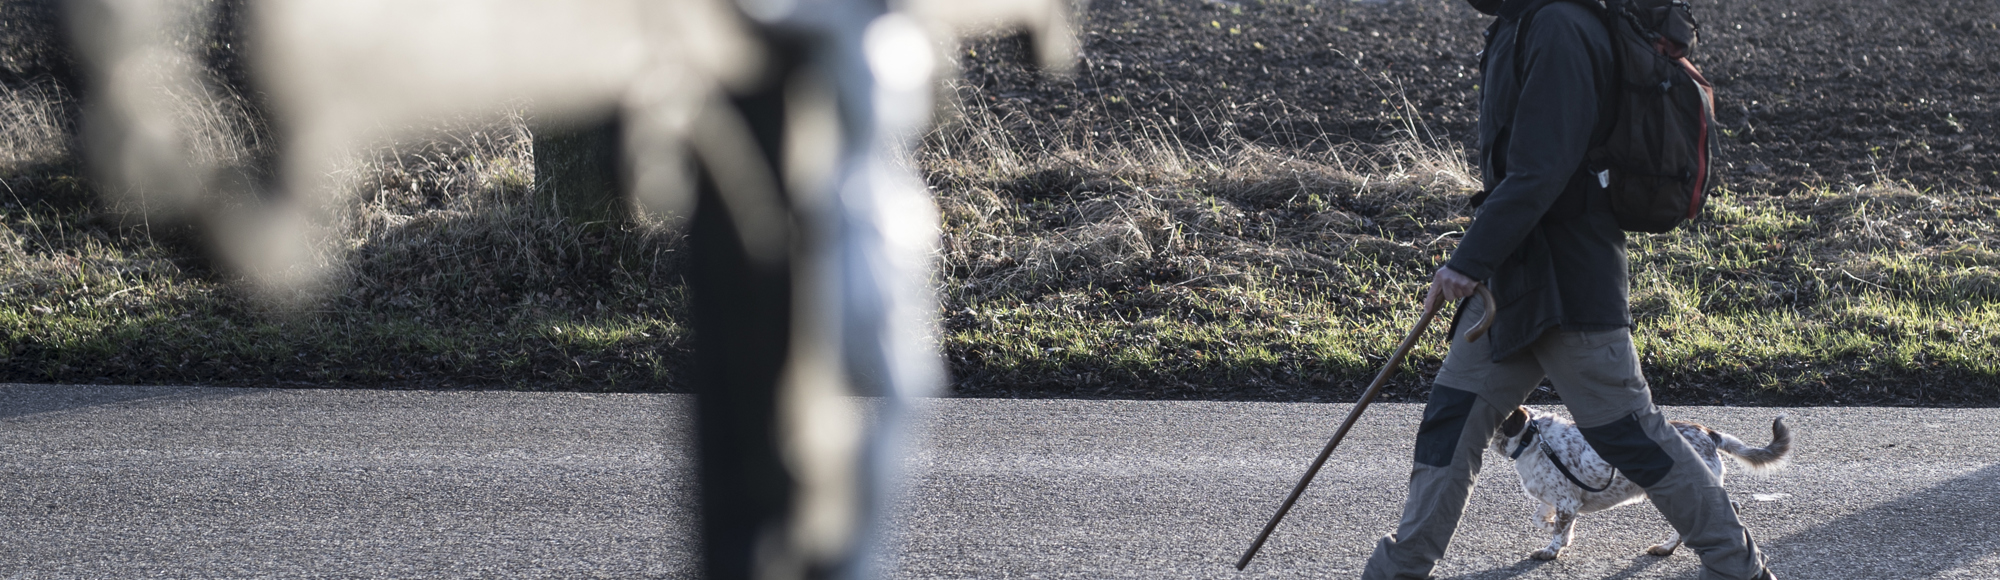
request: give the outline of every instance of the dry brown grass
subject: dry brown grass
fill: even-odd
[[[432,138],[382,149],[357,167],[359,196],[349,212],[352,226],[347,229],[349,299],[358,307],[400,306],[447,316],[514,308],[535,310],[578,309],[585,313],[638,313],[665,306],[661,292],[678,292],[681,235],[663,222],[651,219],[595,221],[573,215],[559,193],[534,186],[533,136],[524,117],[515,114],[500,121],[456,128]]]
[[[954,283],[946,288],[948,302],[961,303],[1006,295],[1029,295],[1056,288],[1125,286],[1137,279],[1179,286],[1220,286],[1271,277],[1266,283],[1323,280],[1353,254],[1397,263],[1448,250],[1455,242],[1463,196],[1477,185],[1459,152],[1417,144],[1367,151],[1349,147],[1309,156],[1243,142],[1230,149],[1195,152],[1173,141],[1166,131],[1150,131],[1151,140],[1044,143],[1028,146],[1013,141],[991,110],[976,106],[961,110],[928,138],[919,161],[937,192],[946,225],[943,265]],[[962,88],[961,103],[983,103],[976,89]]]
[[[0,175],[10,176],[29,167],[60,162],[68,155],[72,147],[69,137],[74,131],[74,126],[65,109],[73,100],[59,84],[51,80],[45,79],[17,87],[0,85]]]
[[[1342,399],[1376,370],[1372,364],[1414,320],[1416,298],[1470,221],[1462,205],[1477,186],[1463,152],[1410,123],[1398,128],[1404,139],[1388,147],[1333,146],[1313,153],[1240,142],[1228,147],[1187,148],[1164,130],[1141,130],[1114,138],[1060,126],[1036,127],[994,114],[977,89],[958,88],[959,108],[928,138],[920,159],[945,217],[942,287],[948,352],[966,392],[1002,396]],[[1723,190],[1704,219],[1671,234],[1631,236],[1636,337],[1661,400],[1709,403],[1740,401],[1947,403],[2000,400],[1990,349],[2000,345],[2000,272],[2000,200],[1886,183],[1832,185],[1783,196]],[[1421,397],[1421,369],[1390,390],[1391,397]],[[1419,369],[1436,364],[1443,351],[1425,342],[1411,358]],[[1939,383],[1979,384],[1978,388],[1939,390]]]

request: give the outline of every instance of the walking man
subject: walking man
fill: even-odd
[[[1739,521],[1724,490],[1654,404],[1632,345],[1624,233],[1615,222],[1597,175],[1584,167],[1585,151],[1607,128],[1599,118],[1616,90],[1610,36],[1593,9],[1573,2],[1549,0],[1468,0],[1476,10],[1499,17],[1488,33],[1480,100],[1479,152],[1484,191],[1471,200],[1478,214],[1447,264],[1436,272],[1425,301],[1461,301],[1483,281],[1495,295],[1498,312],[1487,339],[1468,343],[1458,329],[1435,383],[1418,432],[1408,497],[1398,530],[1379,541],[1362,576],[1368,580],[1424,580],[1444,554],[1465,509],[1487,445],[1501,423],[1545,377],[1551,381],[1593,449],[1629,479],[1647,490],[1652,502],[1702,560],[1701,580],[1772,579],[1756,546]],[[1466,324],[1484,317],[1480,301],[1465,301],[1456,320]],[[1529,14],[1528,26],[1517,31],[1516,23]]]

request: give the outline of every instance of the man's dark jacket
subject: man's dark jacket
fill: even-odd
[[[1594,10],[1568,1],[1508,0],[1500,7],[1484,59],[1479,131],[1480,164],[1486,193],[1478,200],[1475,218],[1446,266],[1490,286],[1498,305],[1498,316],[1489,333],[1495,362],[1519,353],[1552,327],[1578,332],[1630,327],[1625,241],[1595,175],[1584,168],[1585,154],[1601,128],[1600,112],[1614,88],[1613,58],[1609,35]],[[1516,22],[1530,5],[1540,5],[1529,20],[1516,52]]]

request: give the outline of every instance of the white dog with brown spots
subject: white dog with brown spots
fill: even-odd
[[[1553,560],[1574,540],[1573,528],[1576,516],[1634,503],[1646,497],[1646,492],[1598,456],[1571,420],[1523,406],[1519,408],[1504,421],[1491,446],[1495,451],[1513,458],[1526,494],[1541,503],[1535,519],[1547,531],[1555,534],[1548,546],[1531,554],[1532,559]],[[1763,448],[1752,447],[1734,436],[1690,422],[1674,421],[1670,422],[1720,481],[1725,471],[1719,455],[1727,453],[1753,473],[1764,474],[1782,467],[1789,456],[1791,439],[1782,414],[1772,421],[1773,441]],[[1682,541],[1677,533],[1672,539],[1649,548],[1647,553],[1657,556],[1670,556]]]

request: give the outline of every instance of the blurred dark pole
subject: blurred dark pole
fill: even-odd
[[[783,549],[785,522],[791,510],[795,481],[783,463],[778,435],[778,394],[792,332],[792,280],[790,256],[779,263],[753,259],[743,242],[747,237],[776,236],[781,247],[790,247],[793,231],[740,232],[723,195],[748,195],[751,192],[721,192],[708,169],[698,171],[697,198],[690,226],[691,286],[697,362],[697,430],[706,573],[710,580],[750,579],[757,573],[760,547],[772,558]],[[774,80],[751,92],[731,99],[727,105],[747,123],[770,174],[779,174],[785,114],[784,85]],[[796,49],[778,49],[769,79],[786,79],[801,59]],[[773,203],[789,212],[790,206],[783,191]]]

